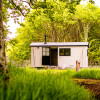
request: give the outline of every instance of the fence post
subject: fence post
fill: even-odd
[[[79,63],[77,59],[76,62],[76,72],[78,72],[80,68],[80,61]]]
[[[78,62],[78,72],[80,69],[80,62]]]
[[[78,60],[76,60],[76,71],[77,73],[78,64]]]

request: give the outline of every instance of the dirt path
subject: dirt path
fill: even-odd
[[[92,79],[73,79],[73,81],[74,81],[79,84],[81,85],[79,86],[83,86],[87,89],[88,89],[93,93],[94,93],[96,99],[99,100],[100,100],[100,80]]]

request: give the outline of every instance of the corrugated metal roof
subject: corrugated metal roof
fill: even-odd
[[[32,47],[44,47],[57,46],[88,46],[88,42],[47,42],[45,45],[44,42],[34,42],[29,45]]]

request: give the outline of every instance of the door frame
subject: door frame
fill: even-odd
[[[50,66],[58,66],[58,47],[54,48],[50,48]],[[57,65],[51,65],[51,49],[57,49],[57,58],[56,56],[57,60]]]

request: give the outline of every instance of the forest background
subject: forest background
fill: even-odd
[[[3,0],[3,20],[6,24],[10,15],[11,16],[14,18],[15,22],[17,22],[20,24],[20,28],[17,29],[17,36],[14,38],[8,41],[6,41],[6,52],[9,59],[18,63],[25,63],[26,61],[30,61],[31,53],[30,43],[33,42],[44,42],[44,35],[47,35],[47,42],[89,42],[88,56],[89,60],[89,65],[100,65],[100,8],[95,5],[93,0],[90,0],[87,5],[81,5],[80,2],[82,0],[41,0],[43,1],[38,0],[38,1],[29,0],[23,1],[25,0]],[[22,23],[19,23],[18,18],[20,15],[24,16],[24,20],[26,20]],[[5,23],[4,25],[4,29],[5,37],[6,39],[7,35],[9,32],[7,29],[7,27]],[[8,10],[9,8],[11,11],[11,13],[9,15]],[[26,2],[26,3],[28,5],[22,4]]]

